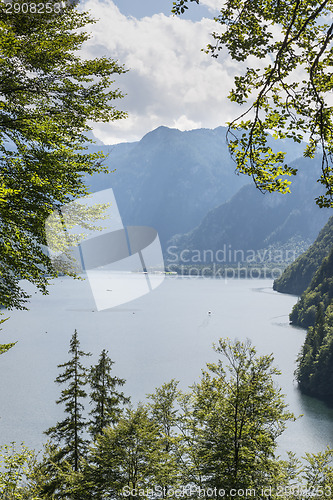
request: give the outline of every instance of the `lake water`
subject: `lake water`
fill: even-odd
[[[185,389],[200,377],[201,370],[207,362],[216,360],[216,355],[210,346],[221,337],[251,339],[260,354],[273,353],[276,364],[283,373],[278,379],[291,410],[297,415],[304,414],[295,423],[291,423],[280,439],[280,451],[293,450],[300,456],[305,453],[323,450],[328,445],[333,446],[333,411],[314,399],[302,396],[297,389],[294,379],[295,361],[305,337],[305,331],[289,325],[288,314],[298,298],[273,292],[271,280],[231,280],[200,278],[168,277],[160,287],[151,293],[124,305],[100,312],[96,311],[88,283],[67,278],[57,279],[52,286],[48,296],[33,295],[29,311],[15,311],[10,313],[10,319],[2,326],[1,343],[18,340],[17,345],[0,358],[0,444],[24,441],[28,446],[39,449],[45,439],[42,432],[62,418],[62,408],[54,403],[62,390],[53,382],[59,371],[56,365],[68,361],[69,339],[77,328],[82,350],[94,353],[88,363],[95,363],[102,349],[106,348],[114,362],[113,373],[127,380],[124,390],[136,402],[145,400],[145,395],[172,378],[180,379],[180,387]]]

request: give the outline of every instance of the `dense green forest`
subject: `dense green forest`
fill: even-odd
[[[333,276],[333,218],[331,217],[312,246],[284,271],[280,279],[274,281],[274,289],[281,292],[301,294],[300,300],[296,303],[290,315],[290,320],[292,324],[308,329],[304,345],[300,354],[296,374],[300,389],[305,393],[322,399],[331,405],[333,404]]]
[[[300,387],[303,392],[325,399],[329,404],[333,404],[333,284],[333,248],[327,257],[325,257],[321,265],[315,274],[313,279],[310,285],[302,295],[300,300],[294,307],[290,315],[290,320],[294,324],[308,328],[306,339],[300,356],[298,361],[297,378]]]
[[[242,498],[250,496],[256,498],[298,498],[300,494],[317,498],[330,496],[333,485],[333,451],[328,450],[317,455],[309,455],[303,464],[291,454],[284,461],[278,456],[277,441],[287,424],[295,418],[288,409],[280,390],[276,385],[276,377],[280,372],[274,367],[272,355],[258,356],[250,342],[231,341],[222,339],[213,347],[219,359],[202,370],[201,379],[186,392],[179,389],[179,382],[172,379],[147,396],[147,402],[132,406],[121,389],[126,381],[113,375],[113,363],[104,349],[96,365],[89,368],[86,362],[90,354],[81,350],[76,330],[70,341],[70,360],[57,366],[61,371],[55,381],[62,389],[57,403],[64,406],[64,419],[45,432],[50,438],[41,457],[25,447],[6,446],[1,449],[0,490],[2,500],[24,500],[61,499],[74,500],[136,498]]]
[[[328,254],[333,245],[333,217],[331,217],[319,234],[314,243],[290,265],[286,268],[281,277],[275,280],[273,285],[273,289],[282,293],[288,293],[297,295],[301,295],[311,283],[312,278],[324,259]]]
[[[333,247],[328,256],[324,258],[320,266],[316,272],[309,286],[301,296],[300,300],[296,303],[290,315],[290,321],[294,324],[306,328],[315,324],[317,312],[319,305],[325,313],[332,301],[333,295]]]

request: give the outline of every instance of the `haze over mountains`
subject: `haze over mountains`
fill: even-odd
[[[116,169],[114,173],[96,175],[89,179],[89,185],[94,192],[112,186],[124,225],[149,225],[158,230],[164,251],[169,244],[182,248],[220,248],[225,244],[238,248],[263,248],[278,242],[284,243],[296,236],[301,239],[313,241],[329,216],[329,210],[320,210],[312,201],[321,190],[316,181],[320,167],[319,161],[301,158],[303,147],[290,141],[272,141],[278,150],[286,150],[288,161],[295,160],[300,172],[293,182],[293,191],[291,195],[268,194],[264,195],[256,190],[247,176],[235,175],[235,165],[230,156],[225,140],[226,128],[220,127],[213,130],[199,129],[185,132],[160,126],[135,143],[125,143],[114,146],[90,146],[90,150],[102,150],[109,154],[107,162],[110,170]]]
[[[294,161],[293,165],[299,168],[299,174],[295,180],[292,193],[284,195],[277,193],[264,195],[257,190],[254,185],[247,185],[241,188],[231,199],[208,213],[196,228],[184,235],[176,235],[168,243],[177,247],[179,254],[184,248],[191,249],[212,249],[215,253],[227,243],[234,250],[241,249],[245,252],[249,250],[257,250],[277,245],[282,246],[292,242],[312,242],[316,237],[319,231],[326,223],[330,215],[329,211],[316,207],[313,200],[318,195],[319,191],[314,170],[318,173],[320,166],[320,162],[301,158]]]

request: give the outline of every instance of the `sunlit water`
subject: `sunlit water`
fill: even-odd
[[[249,338],[261,354],[272,353],[282,374],[278,379],[291,410],[297,415],[305,415],[291,424],[280,439],[280,451],[292,450],[300,456],[307,452],[315,452],[333,444],[333,411],[314,399],[300,395],[294,380],[295,361],[304,340],[305,331],[289,326],[288,315],[297,297],[274,293],[270,280],[227,280],[170,277],[155,291],[124,305],[97,313],[88,283],[65,278],[57,280],[51,288],[49,296],[33,295],[29,311],[11,311],[9,321],[4,324],[1,339],[2,343],[18,340],[17,345],[0,358],[0,444],[24,441],[27,445],[39,449],[46,438],[42,432],[62,418],[62,408],[54,403],[62,389],[53,382],[59,371],[56,365],[68,361],[69,340],[75,329],[78,331],[82,349],[93,353],[88,364],[95,363],[102,349],[106,348],[114,362],[114,374],[127,380],[124,390],[134,403],[145,399],[145,395],[172,378],[180,380],[180,387],[185,389],[199,378],[205,363],[217,359],[211,345],[221,337],[245,339]]]

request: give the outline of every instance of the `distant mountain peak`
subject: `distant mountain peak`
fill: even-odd
[[[104,143],[94,135],[93,131],[89,130],[91,131],[86,132],[85,135],[86,136],[88,140],[92,140],[95,145],[104,145]]]

